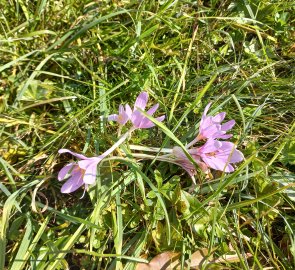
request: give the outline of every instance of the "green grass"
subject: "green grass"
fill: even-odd
[[[295,7],[293,1],[245,1],[125,0],[107,1],[23,1],[6,1],[0,12],[0,180],[0,269],[135,269],[137,262],[145,262],[166,251],[180,252],[180,260],[183,266],[195,251],[204,248],[215,259],[234,254],[236,258],[206,268],[229,269],[295,269],[295,189],[294,106],[295,102],[294,35]],[[198,173],[196,191],[190,192],[191,180],[184,170],[174,165],[158,161],[136,161],[128,145],[135,144],[150,147],[169,148],[179,144],[185,145],[196,136],[202,111],[209,101],[213,102],[211,113],[227,111],[226,120],[235,119],[237,123],[233,130],[233,140],[246,157],[233,174],[214,174],[210,181]],[[92,156],[107,150],[118,138],[116,124],[105,121],[100,117],[117,112],[119,104],[132,103],[142,90],[149,91],[151,103],[160,102],[159,115],[166,114],[165,121],[152,129],[135,131],[129,141],[113,154],[129,157],[103,163],[99,168],[97,183],[82,197],[83,189],[68,195],[60,192],[61,183],[57,179],[57,173],[70,160],[70,156],[57,154],[58,149],[66,148]],[[204,269],[210,260],[209,256],[200,268]]]

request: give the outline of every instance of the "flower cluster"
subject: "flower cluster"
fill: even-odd
[[[214,116],[208,116],[207,113],[211,104],[210,102],[205,109],[200,122],[199,133],[195,139],[186,146],[187,150],[193,160],[200,168],[203,172],[208,173],[210,168],[221,171],[228,172],[233,172],[234,168],[232,164],[240,162],[244,159],[243,153],[236,149],[236,147],[234,143],[227,141],[220,141],[216,139],[227,139],[233,136],[226,133],[235,125],[235,121],[231,120],[222,124],[225,117],[226,113],[222,112]],[[177,164],[184,168],[192,178],[197,173],[196,169],[194,165],[191,161],[185,154],[180,147],[174,147],[173,152]],[[192,147],[197,143],[206,140],[204,144],[198,147]]]
[[[213,169],[229,173],[234,171],[234,164],[243,160],[244,156],[235,146],[232,142],[222,140],[230,138],[233,134],[226,134],[235,124],[234,120],[223,123],[226,113],[222,112],[214,116],[208,116],[207,114],[211,104],[210,102],[205,109],[200,122],[199,133],[193,141],[186,145],[186,154],[182,148],[177,146],[172,149],[159,149],[156,151],[164,152],[168,152],[169,154],[162,155],[158,153],[157,156],[133,153],[135,158],[150,158],[173,163],[178,165],[185,169],[194,181],[194,176],[197,172],[198,167],[205,173],[209,173],[210,169]],[[153,127],[155,125],[150,119],[159,107],[157,103],[145,112],[148,100],[148,92],[141,92],[135,102],[133,109],[127,104],[119,106],[119,113],[115,114],[109,115],[108,120],[117,122],[121,128],[130,121],[132,126],[125,134],[120,137],[116,143],[101,155],[94,157],[88,157],[71,151],[67,149],[60,149],[58,153],[69,153],[80,160],[77,162],[72,162],[64,166],[60,171],[58,175],[58,181],[66,180],[61,189],[61,193],[70,193],[85,185],[85,190],[90,185],[95,184],[96,180],[98,164],[128,139],[133,131],[137,129],[144,129]],[[161,117],[154,118],[161,123],[165,118],[163,114]],[[153,152],[155,148],[149,148]],[[142,149],[140,146],[136,149]]]

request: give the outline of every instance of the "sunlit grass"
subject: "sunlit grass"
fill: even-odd
[[[194,252],[204,248],[215,259],[234,254],[234,259],[218,263],[221,269],[295,269],[294,180],[294,95],[294,5],[289,1],[202,1],[48,1],[8,1],[0,11],[0,154],[0,199],[0,269],[135,269],[137,262],[145,262],[166,251],[179,252],[181,265],[185,266]],[[128,143],[145,147],[170,148],[176,145],[185,145],[197,135],[201,115],[208,102],[212,102],[212,113],[226,111],[228,120],[236,119],[232,140],[245,155],[245,159],[232,174],[214,173],[210,181],[201,173],[197,175],[197,186],[191,191],[192,181],[185,171],[175,165],[155,160],[137,162],[132,156],[133,151],[126,143],[115,154],[120,157],[117,161],[104,162],[100,167],[97,182],[82,198],[83,189],[71,194],[61,194],[57,174],[71,157],[58,155],[57,150],[64,147],[91,156],[100,154],[118,140],[116,123],[105,122],[106,115],[117,112],[119,104],[132,103],[142,90],[148,91],[151,99],[160,104],[159,115],[166,114],[166,120],[152,129],[135,131]],[[209,255],[203,262],[203,268],[212,261]]]

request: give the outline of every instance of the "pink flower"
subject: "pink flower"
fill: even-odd
[[[141,92],[137,98],[135,102],[134,109],[132,110],[129,105],[125,105],[125,111],[123,105],[119,105],[119,114],[113,114],[108,117],[108,120],[112,121],[116,121],[121,125],[125,125],[129,119],[131,121],[133,125],[133,128],[149,128],[155,126],[155,124],[151,121],[138,110],[139,109],[143,111],[145,110],[147,104],[148,98],[148,93],[146,92]],[[151,116],[155,113],[159,106],[159,104],[156,104],[150,108],[146,113]],[[161,116],[157,118],[154,118],[160,122],[164,120],[166,116]]]
[[[119,108],[119,114],[113,114],[108,116],[108,120],[112,121],[116,121],[117,122],[121,125],[123,126],[124,125],[128,122],[127,121],[131,119],[132,111],[132,110],[128,104],[125,105],[125,111],[123,105],[120,105]]]
[[[63,167],[60,171],[58,175],[58,180],[61,181],[67,176],[65,175],[70,175],[69,179],[64,183],[61,189],[61,193],[70,193],[75,191],[83,185],[86,187],[90,184],[94,184],[96,180],[97,171],[97,167],[98,163],[102,160],[102,157],[93,157],[89,158],[84,156],[84,155],[73,152],[67,149],[61,149],[57,152],[62,153],[69,153],[81,160],[76,163],[70,163]]]
[[[244,159],[243,153],[236,149],[236,147],[233,143],[224,141],[218,141],[213,139],[209,139],[204,145],[198,148],[191,148],[187,150],[193,159],[203,172],[208,173],[210,168],[221,171],[228,172],[233,172],[235,168],[231,165],[239,162]],[[175,158],[172,162],[179,165],[188,172],[191,177],[197,173],[196,169],[193,163],[188,158],[180,147],[174,147],[172,152]]]
[[[132,121],[134,127],[137,128],[149,128],[155,126],[155,124],[151,121],[137,109],[141,109],[143,112],[145,109],[147,104],[148,98],[148,93],[146,92],[141,92],[137,98],[135,102],[134,109],[131,118],[131,123]],[[147,112],[147,114],[151,116],[155,113],[159,106],[159,104],[156,104],[150,108]],[[158,120],[157,121],[161,122],[165,119],[164,115],[154,119]]]
[[[128,131],[118,139],[118,140],[115,144],[102,154],[96,157],[89,158],[84,156],[84,155],[73,152],[67,149],[61,149],[58,151],[60,154],[65,153],[69,153],[81,160],[76,163],[70,163],[61,169],[58,175],[58,181],[62,181],[69,173],[70,177],[62,187],[61,190],[62,193],[70,193],[76,190],[84,184],[86,187],[90,184],[94,184],[96,179],[97,171],[97,165],[106,157],[110,154],[126,140],[130,136],[130,131]]]
[[[237,150],[235,145],[231,142],[219,141],[213,139],[209,139],[204,145],[199,148],[191,149],[192,155],[196,155],[200,157],[206,163],[208,167],[218,170],[226,172],[233,172],[234,170],[233,163],[238,163],[244,159],[243,153]]]
[[[199,131],[199,135],[197,136],[198,140],[207,139],[211,138],[212,139],[226,139],[230,138],[233,134],[226,134],[226,132],[232,128],[235,124],[235,120],[231,120],[223,124],[220,123],[224,120],[226,114],[227,113],[223,112],[220,113],[215,116],[207,116],[207,113],[211,105],[211,103],[209,103],[205,108],[204,112],[201,119]]]

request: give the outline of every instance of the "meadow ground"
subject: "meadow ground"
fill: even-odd
[[[294,138],[295,70],[295,7],[293,1],[241,0],[234,1],[136,0],[105,0],[101,1],[47,0],[27,1],[5,0],[0,3],[0,180],[0,269],[161,269],[155,265],[170,265],[170,259],[174,260],[174,269],[295,269],[295,142]],[[245,160],[237,164],[233,173],[224,173],[214,170],[208,175],[196,167],[196,186],[192,189],[192,181],[188,173],[180,166],[165,161],[161,151],[177,146],[183,147],[197,136],[203,109],[211,101],[210,115],[226,111],[226,120],[235,119],[236,125],[231,129],[234,136],[230,139],[245,156]],[[58,149],[65,148],[90,156],[96,156],[109,149],[128,128],[129,124],[118,130],[118,123],[107,121],[107,116],[118,112],[119,104],[133,103],[141,91],[149,92],[149,105],[160,103],[155,116],[166,115],[165,120],[148,129],[138,129],[98,166],[96,183],[71,193],[61,193],[62,182],[58,181],[58,172],[74,158],[68,154],[58,154]]]

